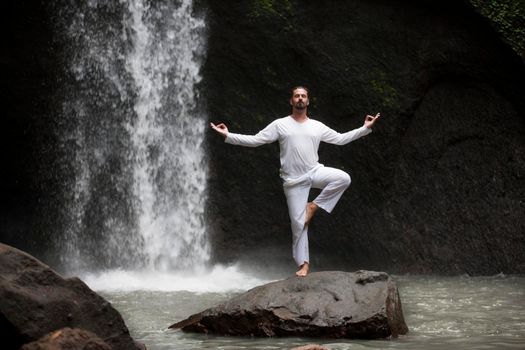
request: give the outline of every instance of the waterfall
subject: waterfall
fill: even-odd
[[[62,261],[68,270],[90,271],[109,268],[171,270],[194,270],[207,264],[210,255],[204,213],[207,173],[203,141],[206,121],[203,109],[199,108],[198,84],[201,80],[200,69],[205,49],[205,20],[196,15],[191,0],[170,1],[124,0],[113,2],[90,0],[82,3],[54,4],[57,38],[63,45],[62,61],[65,75],[58,93],[61,103],[58,127],[67,176],[64,180],[62,223],[56,241],[61,250]]]

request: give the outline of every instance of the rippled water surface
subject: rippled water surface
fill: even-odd
[[[221,302],[235,294],[234,292],[144,291],[132,290],[123,291],[113,290],[100,291],[122,314],[134,338],[146,344],[149,350],[188,349],[288,349],[292,347],[312,343],[322,344],[331,349],[525,349],[525,277],[499,275],[490,277],[451,277],[399,276],[395,277],[401,295],[406,322],[410,330],[408,334],[395,340],[338,340],[295,338],[272,338],[266,339],[210,336],[183,333],[179,331],[167,330],[168,326],[206,308]]]

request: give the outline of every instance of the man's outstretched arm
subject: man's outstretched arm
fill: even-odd
[[[327,127],[322,136],[322,141],[333,144],[340,145],[344,145],[355,140],[372,132],[372,127],[380,116],[378,112],[375,116],[367,115],[364,122],[363,126],[345,133],[339,133],[328,127]]]
[[[258,133],[255,135],[246,135],[233,133],[229,132],[225,124],[222,123],[217,125],[210,123],[211,127],[218,133],[225,137],[225,142],[230,144],[250,147],[254,147],[273,142],[278,139],[278,134],[276,126],[276,122],[274,121]]]

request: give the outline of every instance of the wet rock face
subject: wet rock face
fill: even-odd
[[[7,349],[18,349],[22,344],[37,340],[50,332],[66,327],[79,328],[92,332],[107,342],[112,349],[130,350],[141,349],[133,340],[120,314],[105,300],[90,289],[78,278],[65,279],[45,265],[28,254],[6,245],[0,243],[0,324],[4,338],[3,343]]]
[[[281,336],[302,336],[344,338],[358,338],[371,339],[393,337],[407,333],[408,329],[404,321],[401,303],[395,282],[384,272],[360,271],[353,273],[335,271],[312,273],[303,278],[295,277],[257,287],[232,299],[221,305],[201,312],[171,326],[170,328],[180,328],[186,332],[212,333],[226,335]]]
[[[331,215],[317,215],[310,227],[310,247],[314,266],[376,269],[404,273],[484,274],[525,272],[524,210],[525,186],[525,68],[519,56],[501,41],[487,22],[462,1],[362,1],[354,0],[325,3],[292,1],[283,2],[241,1],[232,6],[212,1],[207,2],[208,50],[202,87],[211,120],[225,122],[232,132],[254,134],[276,118],[290,114],[289,88],[302,83],[311,90],[310,115],[339,131],[346,131],[362,125],[365,113],[381,112],[382,116],[372,134],[344,147],[320,144],[320,163],[348,171],[353,182]],[[259,264],[291,263],[290,248],[291,236],[286,202],[278,175],[279,152],[277,143],[250,149],[223,144],[223,139],[210,131],[208,139],[210,168],[208,212],[215,257],[219,261],[242,260]]]

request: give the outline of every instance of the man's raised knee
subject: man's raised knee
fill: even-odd
[[[340,180],[342,184],[345,188],[349,186],[351,182],[351,178],[349,174],[345,173],[341,175],[341,180]]]

